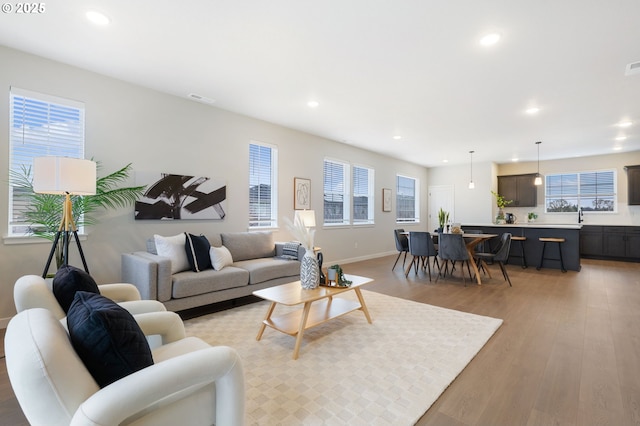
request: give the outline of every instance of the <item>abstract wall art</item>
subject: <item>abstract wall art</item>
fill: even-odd
[[[310,209],[310,194],[311,182],[309,179],[294,177],[294,210]]]
[[[142,198],[135,203],[135,220],[160,220],[209,219],[220,220],[225,218],[226,212],[226,181],[202,177],[164,173],[160,173],[147,178],[146,181],[151,183]],[[137,176],[137,180],[141,180],[141,176]]]

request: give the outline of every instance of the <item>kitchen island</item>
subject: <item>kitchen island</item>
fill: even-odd
[[[542,250],[543,243],[539,241],[540,237],[564,238],[565,242],[561,244],[564,265],[567,270],[580,271],[581,267],[580,260],[580,230],[583,224],[550,224],[542,223],[490,224],[462,224],[463,230],[481,230],[485,233],[500,234],[508,232],[515,236],[523,236],[527,238],[524,244],[526,261],[529,267],[538,267]],[[551,258],[543,260],[543,268],[560,269],[560,262],[558,254],[557,244],[547,244],[545,251],[545,257]],[[521,243],[512,241],[508,263],[521,265]],[[498,243],[498,238],[490,247],[495,248]]]

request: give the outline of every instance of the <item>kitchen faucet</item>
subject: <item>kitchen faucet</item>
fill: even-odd
[[[578,223],[582,223],[584,221],[583,216],[582,208],[580,207],[578,210]]]

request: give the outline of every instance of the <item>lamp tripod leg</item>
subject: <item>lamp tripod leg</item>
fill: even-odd
[[[42,278],[46,278],[49,268],[57,247],[60,237],[60,235],[62,231],[58,230],[51,248],[50,253],[43,272],[42,274]]]
[[[56,234],[42,277],[46,278],[49,268],[57,247],[60,241],[60,236],[62,235],[62,266],[69,264],[69,248],[71,236],[69,232],[73,232],[73,237],[75,238],[84,269],[87,274],[89,273],[88,266],[84,254],[73,218],[72,211],[72,206],[70,196],[67,192],[63,206],[63,217],[61,221],[60,226]]]
[[[85,257],[83,251],[77,232],[77,230],[74,230],[73,232],[77,246],[85,272],[89,275],[89,272]]]

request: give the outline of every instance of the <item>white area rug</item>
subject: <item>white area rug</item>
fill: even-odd
[[[502,320],[470,314],[405,300],[368,291],[362,291],[374,324],[368,324],[363,313],[356,311],[306,331],[298,360],[292,360],[295,338],[267,327],[261,341],[254,340],[268,308],[268,302],[260,302],[186,321],[187,334],[197,336],[214,345],[226,345],[235,348],[242,357],[246,383],[246,421],[251,425],[414,425],[502,324]],[[275,314],[285,312],[290,308],[278,305]]]

